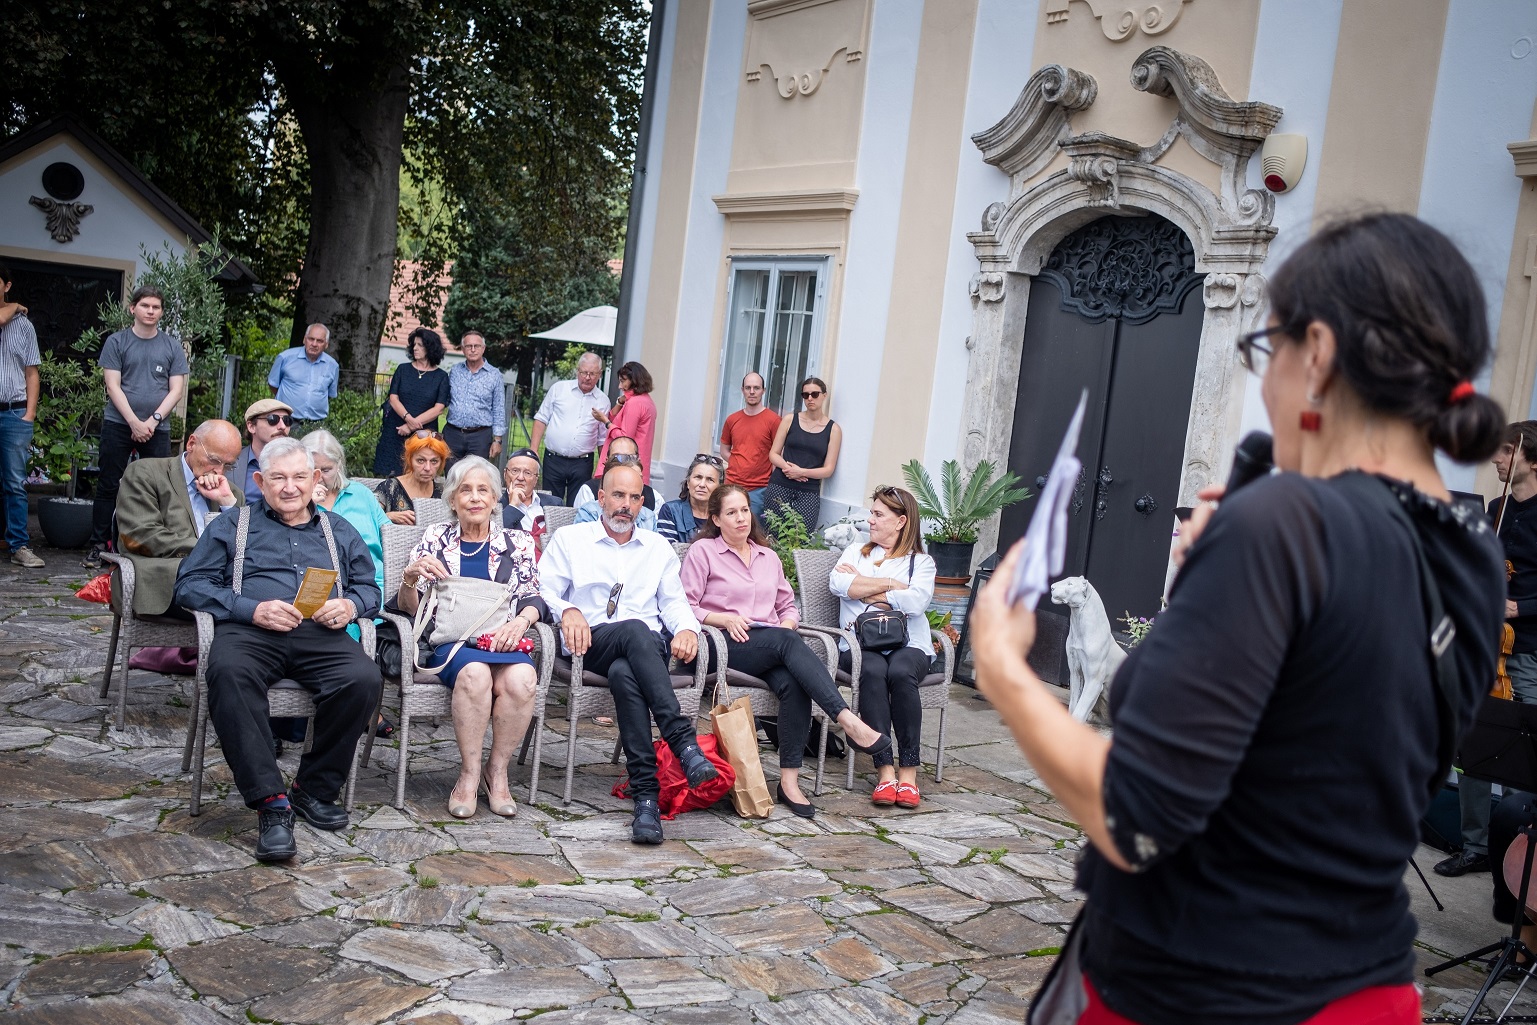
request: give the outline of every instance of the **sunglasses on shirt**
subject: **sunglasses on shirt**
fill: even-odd
[[[616,612],[619,604],[619,597],[622,591],[624,585],[621,583],[616,583],[611,590],[606,607],[606,613],[608,618],[612,619]]]

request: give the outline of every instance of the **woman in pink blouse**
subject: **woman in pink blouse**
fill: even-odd
[[[649,372],[640,362],[630,361],[620,367],[618,374],[621,396],[618,404],[609,411],[595,409],[591,411],[593,418],[608,425],[604,447],[598,462],[599,467],[607,464],[609,440],[626,435],[635,440],[639,451],[644,482],[650,484],[650,467],[656,423],[656,406],[650,395],[654,383]]]
[[[696,617],[704,624],[720,628],[727,635],[728,663],[733,668],[766,681],[779,700],[780,781],[776,797],[797,815],[809,818],[816,812],[799,787],[798,780],[810,724],[812,700],[839,723],[854,748],[873,754],[890,750],[891,740],[862,721],[844,702],[825,665],[796,633],[798,621],[791,591],[781,563],[752,513],[747,492],[738,485],[726,484],[718,487],[709,500],[708,519],[683,559],[681,575],[685,593]]]

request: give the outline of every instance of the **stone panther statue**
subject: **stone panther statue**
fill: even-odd
[[[1051,597],[1054,603],[1069,606],[1070,622],[1066,645],[1066,655],[1071,678],[1069,708],[1072,716],[1085,722],[1100,703],[1107,700],[1112,677],[1127,655],[1114,639],[1110,621],[1101,599],[1091,584],[1084,577],[1068,577],[1051,585]]]

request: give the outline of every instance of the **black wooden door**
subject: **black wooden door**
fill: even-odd
[[[5,260],[15,279],[9,298],[26,306],[38,337],[41,353],[55,352],[70,359],[77,356],[70,348],[86,328],[99,326],[98,308],[104,303],[122,302],[123,271],[119,270],[19,259]]]
[[[1078,451],[1083,467],[1069,504],[1069,541],[1063,576],[1085,575],[1099,592],[1113,621],[1126,613],[1149,616],[1158,610],[1167,564],[1204,309],[1195,287],[1200,281],[1189,239],[1174,224],[1160,218],[1111,216],[1089,223],[1063,240],[1032,283],[1008,467],[1038,493],[1082,389],[1088,388],[1089,400]],[[1036,504],[1029,500],[1006,511],[1000,527],[1000,549],[1022,535]],[[1045,601],[1040,610],[1049,615],[1066,611]]]

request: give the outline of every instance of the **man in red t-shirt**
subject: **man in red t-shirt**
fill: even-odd
[[[769,453],[780,422],[779,416],[763,404],[765,390],[764,379],[757,372],[749,372],[743,379],[741,387],[745,408],[731,414],[726,420],[722,430],[720,453],[727,462],[726,481],[747,489],[753,514],[761,517],[763,510],[763,494],[771,472]]]

